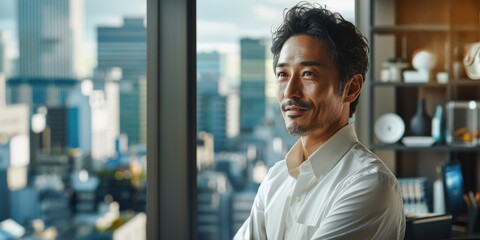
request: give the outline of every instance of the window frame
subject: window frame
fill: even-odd
[[[147,239],[153,240],[162,239],[197,239],[196,214],[196,101],[196,0],[147,0],[147,167]],[[362,30],[368,29],[367,19],[369,15],[368,8],[361,0],[355,0],[356,21]],[[367,128],[366,116],[356,123]],[[362,99],[358,108],[366,108],[367,99]],[[368,92],[362,94],[366,98]]]
[[[195,209],[196,181],[196,115],[196,0],[147,0],[147,130],[147,239],[196,239]]]

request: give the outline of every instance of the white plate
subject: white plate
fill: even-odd
[[[374,131],[376,136],[381,142],[389,144],[394,143],[400,140],[403,135],[405,131],[405,125],[403,121],[397,114],[393,113],[384,114],[377,119],[374,126]]]
[[[435,141],[433,137],[427,136],[407,136],[402,139],[402,143],[406,146],[417,147],[422,147],[431,146]]]

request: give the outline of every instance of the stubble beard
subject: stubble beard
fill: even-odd
[[[314,131],[321,128],[324,128],[329,123],[315,123],[317,124],[310,127],[308,127],[302,126],[294,122],[293,122],[289,125],[291,126],[286,127],[286,131],[292,136],[296,137],[300,137],[308,135]]]
[[[295,124],[292,124],[292,125],[286,128],[286,130],[288,133],[290,135],[294,137],[299,137],[308,135],[311,131],[310,129],[305,129]]]

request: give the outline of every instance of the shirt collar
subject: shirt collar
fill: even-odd
[[[327,174],[346,153],[358,140],[354,129],[351,124],[348,124],[341,129],[315,151],[306,161],[309,161],[316,178],[319,179]],[[300,173],[300,166],[303,162],[303,149],[301,140],[298,140],[286,155],[286,162],[289,174],[294,178],[297,178]]]

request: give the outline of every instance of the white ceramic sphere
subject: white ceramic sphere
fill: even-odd
[[[422,50],[415,53],[412,60],[412,64],[415,69],[421,71],[427,71],[432,70],[436,63],[436,56],[433,52],[426,50]]]

